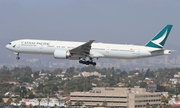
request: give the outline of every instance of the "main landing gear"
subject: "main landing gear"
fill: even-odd
[[[96,64],[96,62],[90,61],[79,60],[79,63],[83,64],[90,65],[90,64],[95,66]]]
[[[17,55],[16,59],[19,60],[20,59],[19,54],[20,53],[15,54]]]
[[[79,62],[81,64],[91,65],[95,66],[96,64],[96,62],[93,62],[92,58],[89,59],[91,60],[87,60],[83,59],[85,60],[80,59]]]

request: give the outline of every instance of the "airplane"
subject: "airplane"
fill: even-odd
[[[46,40],[26,39],[16,40],[11,42],[6,45],[6,48],[12,51],[17,55],[16,59],[18,60],[20,59],[19,55],[20,53],[29,54],[40,54],[53,55],[55,59],[60,59],[79,60],[79,64],[92,65],[96,66],[96,62],[92,62],[94,58],[100,59],[98,58],[103,58],[124,59],[136,59],[150,57],[158,56],[162,55],[171,54],[171,50],[165,49],[163,47],[167,39],[173,25],[168,24],[170,25],[167,25],[159,32],[148,42],[144,45],[140,45],[122,44],[101,43],[95,43],[94,41],[96,40],[90,40],[87,42],[64,41],[50,40]]]

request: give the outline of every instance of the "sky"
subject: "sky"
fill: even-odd
[[[180,0],[28,0],[0,0],[0,49],[4,51],[0,55],[2,58],[9,53],[13,53],[6,50],[5,45],[11,41],[21,39],[42,39],[59,40],[82,41],[86,42],[92,39],[98,42],[116,43],[119,44],[123,43],[126,44],[136,44],[143,45],[147,43],[155,34],[168,24],[172,24],[173,27],[166,43],[167,44],[180,45],[179,39],[180,29]]]

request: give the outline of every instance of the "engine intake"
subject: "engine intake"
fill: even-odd
[[[68,59],[66,58],[71,57],[71,53],[69,51],[63,50],[57,49],[59,50],[55,50],[54,53],[54,58],[57,59]]]

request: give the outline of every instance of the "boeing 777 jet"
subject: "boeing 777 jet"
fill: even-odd
[[[92,62],[94,58],[103,58],[124,59],[136,59],[148,57],[170,54],[171,50],[164,49],[163,47],[171,30],[172,26],[173,25],[168,25],[165,27],[158,33],[146,44],[141,46],[139,45],[116,44],[104,43],[97,43],[93,42],[96,40],[90,40],[87,42],[83,42],[63,41],[43,40],[29,39],[25,39],[17,40],[13,41],[6,45],[6,48],[12,51],[17,55],[16,59],[18,60],[20,59],[19,55],[20,53],[31,54],[43,54],[52,55],[57,59],[62,59],[79,60],[79,63],[89,65],[89,64],[94,65],[96,65],[96,62]]]

